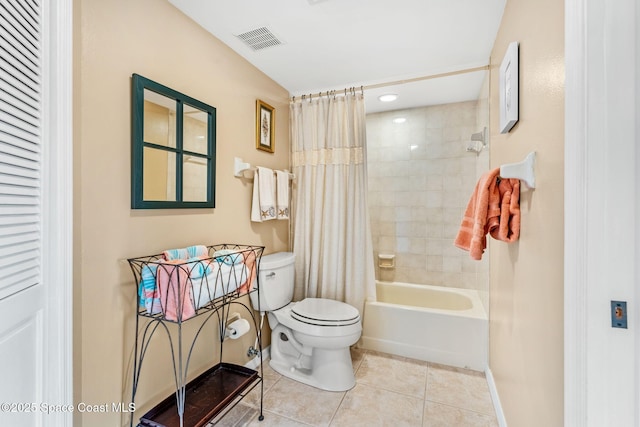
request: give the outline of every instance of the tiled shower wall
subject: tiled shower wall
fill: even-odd
[[[479,155],[466,151],[473,133],[481,132],[488,123],[488,109],[485,100],[481,100],[380,113],[367,115],[367,144],[369,201],[377,279],[381,280],[477,289],[486,305],[488,297],[488,253],[479,261],[470,260],[468,252],[455,247],[453,243],[465,209],[478,178],[489,167],[488,148]],[[377,261],[379,253],[395,255],[395,268],[380,268]],[[393,121],[399,118],[405,118],[402,124]]]

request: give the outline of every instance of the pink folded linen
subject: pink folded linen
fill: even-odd
[[[164,314],[164,316],[167,320],[179,322],[189,319],[195,315],[195,311],[193,302],[191,278],[189,269],[185,266],[183,260],[171,260],[158,265],[157,272],[157,290]]]

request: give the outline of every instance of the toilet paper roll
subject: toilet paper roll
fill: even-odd
[[[227,331],[226,333],[228,337],[232,339],[236,339],[247,333],[250,329],[250,323],[245,319],[241,319],[231,322],[227,327]]]

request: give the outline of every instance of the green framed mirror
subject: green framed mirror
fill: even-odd
[[[131,208],[136,209],[209,208],[215,207],[215,184],[216,108],[137,74],[132,74],[132,159],[131,166],[132,188]]]

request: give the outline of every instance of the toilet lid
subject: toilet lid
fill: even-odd
[[[359,312],[356,308],[345,303],[333,300],[318,298],[307,298],[293,305],[291,312],[292,318],[307,323],[324,326],[335,326],[348,325],[356,323],[360,320]]]

